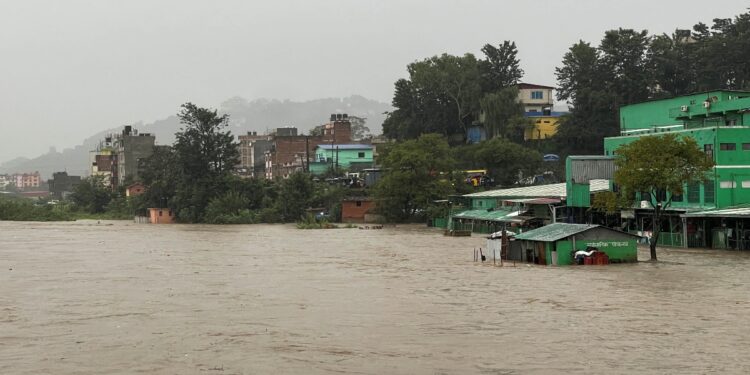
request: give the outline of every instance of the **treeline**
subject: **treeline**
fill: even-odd
[[[226,129],[228,124],[228,115],[218,115],[217,111],[187,103],[182,106],[178,116],[183,126],[176,134],[176,140],[171,147],[157,146],[151,156],[142,163],[141,181],[146,187],[144,194],[125,199],[124,187],[113,193],[102,182],[94,177],[87,178],[73,190],[70,200],[77,209],[89,213],[130,218],[134,215],[147,215],[147,208],[169,208],[175,211],[178,222],[193,223],[236,224],[290,222],[300,220],[311,207],[327,212],[334,217],[339,216],[341,200],[347,191],[344,187],[321,182],[315,182],[310,175],[303,173],[292,174],[288,179],[272,181],[260,178],[242,179],[233,174],[234,167],[239,163],[239,148],[230,131]]]
[[[619,134],[619,110],[621,106],[658,98],[663,98],[716,89],[750,90],[750,13],[744,13],[733,18],[715,19],[711,26],[699,22],[690,29],[677,29],[673,34],[651,35],[645,30],[619,29],[607,31],[598,46],[582,40],[572,45],[555,71],[557,82],[557,99],[570,105],[570,114],[564,117],[556,135],[544,144],[534,143],[534,148],[563,155],[574,154],[602,154],[602,138]],[[495,46],[489,44],[482,47],[483,59],[468,53],[462,56],[443,54],[409,64],[407,68],[409,78],[396,81],[392,103],[395,110],[390,113],[383,126],[384,134],[397,140],[414,139],[425,133],[438,133],[447,136],[452,146],[464,143],[467,129],[473,125],[482,125],[490,138],[501,138],[527,147],[522,138],[523,130],[531,125],[524,119],[514,87],[523,76],[515,42],[507,41]]]
[[[506,41],[497,46],[488,44],[483,47],[484,59],[478,59],[472,54],[468,53],[462,56],[443,54],[412,63],[407,66],[409,78],[396,81],[392,104],[395,110],[389,114],[383,125],[384,135],[395,140],[413,139],[427,133],[437,133],[447,137],[452,145],[465,143],[465,134],[470,126],[483,123],[490,137],[500,136],[516,142],[523,140],[523,132],[530,124],[523,116],[523,107],[518,101],[518,92],[515,86],[523,76],[515,42]]]

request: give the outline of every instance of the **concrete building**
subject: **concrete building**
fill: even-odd
[[[144,160],[153,154],[155,143],[155,136],[148,133],[140,133],[130,125],[126,125],[121,133],[117,134],[112,137],[112,145],[114,154],[114,158],[112,170],[113,178],[113,189],[124,183],[125,179],[129,177],[136,181],[140,179],[139,172]]]
[[[554,102],[553,91],[555,87],[526,83],[519,83],[517,86],[519,92],[518,100],[524,104],[524,113],[539,113],[551,112]]]
[[[366,217],[375,207],[375,201],[368,197],[349,197],[341,201],[341,220],[345,223],[363,223],[367,222]]]
[[[170,224],[175,222],[175,215],[172,209],[168,208],[148,208],[149,216],[149,222],[152,224]]]
[[[41,178],[39,172],[35,172],[31,173],[17,173],[10,176],[11,183],[19,190],[23,190],[37,188],[41,186]]]
[[[113,144],[113,136],[110,135],[100,142],[96,149],[89,152],[89,157],[90,175],[96,177],[100,177],[104,186],[113,186],[117,185],[117,181],[114,181],[116,174],[116,153]]]
[[[524,130],[524,140],[543,140],[552,137],[557,131],[561,116],[566,112],[557,112],[553,111],[554,99],[553,93],[555,87],[528,83],[520,83],[517,85],[518,91],[518,101],[523,104],[524,117],[530,119],[533,126]],[[467,133],[467,138],[470,143],[477,143],[493,135],[486,133],[483,127],[479,126],[471,126]],[[485,116],[483,112],[479,114],[480,123],[484,122]]]
[[[334,145],[351,143],[351,124],[346,114],[332,114],[329,123],[324,124],[322,135],[297,135],[297,129],[292,127],[278,128],[273,136],[271,149],[265,153],[265,175],[266,179],[285,178],[297,171],[309,171],[310,163],[314,161],[315,151],[320,144],[329,144]]]
[[[567,182],[574,185],[571,191],[586,194],[587,175],[605,179],[607,174],[612,175],[614,170],[613,162],[618,147],[644,137],[670,133],[693,138],[706,155],[715,164],[707,181],[703,183],[686,184],[681,195],[664,192],[665,196],[671,196],[671,205],[664,213],[664,221],[659,224],[661,232],[657,244],[664,246],[725,248],[750,250],[750,92],[718,90],[623,106],[620,111],[621,136],[604,138],[605,155],[569,157],[566,175]],[[636,193],[636,204],[630,209],[621,210],[621,228],[648,238],[655,228],[651,216],[653,210],[647,193]],[[584,208],[591,205],[587,200],[568,197],[578,202],[575,206]],[[576,162],[587,165],[583,170],[570,165]]]
[[[9,176],[5,174],[0,174],[0,189],[2,189],[4,190],[13,183],[11,180],[10,176]]]
[[[524,116],[528,118],[532,121],[533,127],[525,130],[524,133],[524,140],[542,140],[550,138],[556,134],[558,126],[560,122],[561,116],[565,114],[564,112],[557,112],[550,111],[546,112],[525,112]]]
[[[314,162],[311,163],[309,169],[311,173],[320,175],[331,169],[348,171],[349,172],[358,172],[373,167],[373,146],[365,144],[319,144],[316,150]]]
[[[238,136],[240,156],[240,163],[236,169],[238,175],[242,177],[263,177],[265,168],[265,153],[271,150],[272,146],[272,135],[258,135],[257,132],[248,132],[247,134]]]
[[[63,199],[73,191],[74,187],[81,182],[81,176],[72,176],[65,172],[55,172],[52,179],[48,180],[49,189],[50,195],[57,199]]]

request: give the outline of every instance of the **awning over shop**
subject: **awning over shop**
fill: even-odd
[[[740,207],[733,207],[729,208],[708,210],[700,211],[690,212],[680,215],[681,217],[692,218],[696,218],[700,217],[707,218],[719,218],[723,217],[730,218],[750,218],[750,206],[742,206]]]
[[[464,211],[454,215],[453,218],[459,218],[490,221],[505,222],[522,222],[526,219],[518,216],[522,213],[521,211],[499,210],[491,210],[483,209],[481,210],[472,210]]]
[[[557,204],[561,203],[561,199],[553,198],[527,198],[523,199],[503,199],[503,201],[508,202],[516,203],[535,204],[539,205],[548,204]]]
[[[510,199],[525,198],[557,198],[562,199],[567,197],[566,183],[556,183],[558,184],[537,185],[521,187],[491,190],[464,195],[464,197],[471,198],[506,198]],[[609,180],[595,179],[590,181],[590,191],[591,193],[609,190]]]

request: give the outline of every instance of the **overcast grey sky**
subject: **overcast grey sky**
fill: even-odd
[[[175,113],[181,103],[188,101],[213,108],[232,96],[302,100],[356,94],[390,103],[394,81],[406,75],[405,66],[412,61],[445,52],[453,54],[479,53],[481,45],[507,39],[517,41],[526,82],[555,85],[554,71],[568,47],[579,39],[598,43],[605,30],[619,27],[647,29],[652,33],[670,32],[702,21],[709,24],[714,17],[727,18],[745,11],[750,2],[738,0],[675,0],[671,1],[613,0],[458,1],[390,0],[148,1],[0,0],[0,162],[19,156],[34,157],[53,146],[59,149],[74,146],[97,131],[139,121],[150,122]]]

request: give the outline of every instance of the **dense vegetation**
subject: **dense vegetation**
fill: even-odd
[[[578,153],[599,154],[603,152],[602,137],[619,134],[619,122],[618,111],[621,106],[653,99],[672,97],[709,90],[723,89],[750,90],[750,13],[744,13],[732,19],[715,19],[711,27],[699,22],[690,30],[680,28],[670,35],[665,34],[650,36],[646,30],[619,29],[606,32],[598,47],[583,41],[574,44],[564,56],[561,66],[556,69],[558,84],[557,96],[559,100],[566,101],[571,105],[571,113],[561,125],[556,136],[558,152],[562,154]]]

